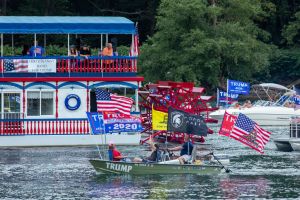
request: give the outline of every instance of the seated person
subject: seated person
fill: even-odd
[[[88,46],[87,45],[83,45],[83,47],[80,51],[80,56],[84,56],[82,57],[88,58],[88,56],[91,56],[91,52]]]
[[[109,160],[116,161],[120,161],[124,158],[126,157],[122,156],[120,152],[116,149],[116,145],[112,143],[110,144],[109,145],[109,151],[108,149],[109,155]]]
[[[43,56],[44,52],[45,52],[43,47],[39,46],[38,45],[38,41],[35,41],[35,45],[30,48],[29,53],[30,56],[38,57]]]
[[[78,56],[78,53],[76,47],[74,46],[76,45],[71,45],[70,48],[68,57],[69,56],[75,56],[73,57]]]
[[[159,146],[158,144],[154,144],[152,138],[150,138],[149,142],[151,150],[151,152],[150,156],[142,158],[135,158],[134,157],[133,162],[137,162],[139,163],[143,162],[144,163],[151,162],[155,162],[159,161]]]
[[[250,100],[245,100],[247,101],[243,104],[243,108],[251,108],[252,106],[252,104]]]
[[[193,145],[190,140],[190,138],[188,134],[185,134],[184,139],[184,144],[182,146],[178,146],[173,148],[168,148],[168,150],[173,151],[181,150],[180,153],[180,157],[176,158],[178,159],[180,164],[183,164],[189,161],[191,158],[192,153],[193,149]]]
[[[236,102],[233,107],[235,109],[240,109],[240,104],[237,102]]]

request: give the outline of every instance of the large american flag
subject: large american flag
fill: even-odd
[[[130,115],[130,111],[133,103],[133,100],[130,98],[123,96],[119,96],[103,90],[98,88],[97,88],[95,92],[96,93],[97,107],[97,111],[99,112],[108,111],[119,112],[125,115]]]
[[[3,62],[3,72],[28,72],[28,60],[26,59],[5,59]]]
[[[267,142],[269,141],[271,133],[263,129],[256,123],[249,118],[245,115],[241,113],[238,116],[234,125],[231,132],[230,137],[235,139],[239,141],[257,151],[263,154],[263,150]]]

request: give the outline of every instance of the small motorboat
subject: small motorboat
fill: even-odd
[[[94,159],[89,161],[93,166],[97,172],[101,173],[124,174],[139,174],[143,175],[150,174],[192,174],[209,175],[221,173],[224,167],[218,164],[209,165],[204,163],[194,164],[186,164],[182,165],[178,164],[173,164],[151,163],[143,163],[123,162],[104,160]]]
[[[179,164],[179,160],[174,158],[174,154],[164,150],[164,154],[161,156],[161,160],[157,162],[139,163],[123,161],[115,161],[99,159],[95,159],[89,160],[90,162],[97,172],[101,173],[124,174],[181,174],[191,174],[208,175],[221,173],[222,171],[228,173],[231,171],[225,166],[229,164],[229,160],[228,156],[224,155],[215,155],[211,153],[200,155],[198,155],[198,145],[194,145],[191,157],[191,161],[186,164]]]
[[[284,138],[280,138],[274,139],[274,142],[276,146],[279,151],[283,151],[287,152],[294,151],[300,151],[300,117],[296,116],[295,116],[291,118],[290,122],[290,126],[289,137]]]

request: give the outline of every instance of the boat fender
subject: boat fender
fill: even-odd
[[[67,109],[72,111],[76,110],[80,107],[81,103],[80,97],[78,95],[74,94],[69,94],[65,99],[65,105]],[[75,99],[76,103],[74,106],[71,106],[69,103],[70,99]]]

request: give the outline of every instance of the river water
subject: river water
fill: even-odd
[[[288,130],[284,128],[268,128],[272,133],[271,141],[267,144],[264,156],[229,138],[218,136],[216,133],[207,137],[207,143],[212,144],[215,153],[224,153],[229,155],[231,161],[229,168],[233,171],[229,174],[223,174],[210,176],[190,175],[152,175],[142,176],[120,175],[98,175],[87,160],[98,157],[97,147],[63,147],[41,148],[19,148],[1,149],[0,164],[0,199],[124,199],[300,199],[300,152],[278,152],[272,139],[288,134]],[[133,156],[139,153],[146,154],[145,147],[127,147],[118,147],[126,155]]]

